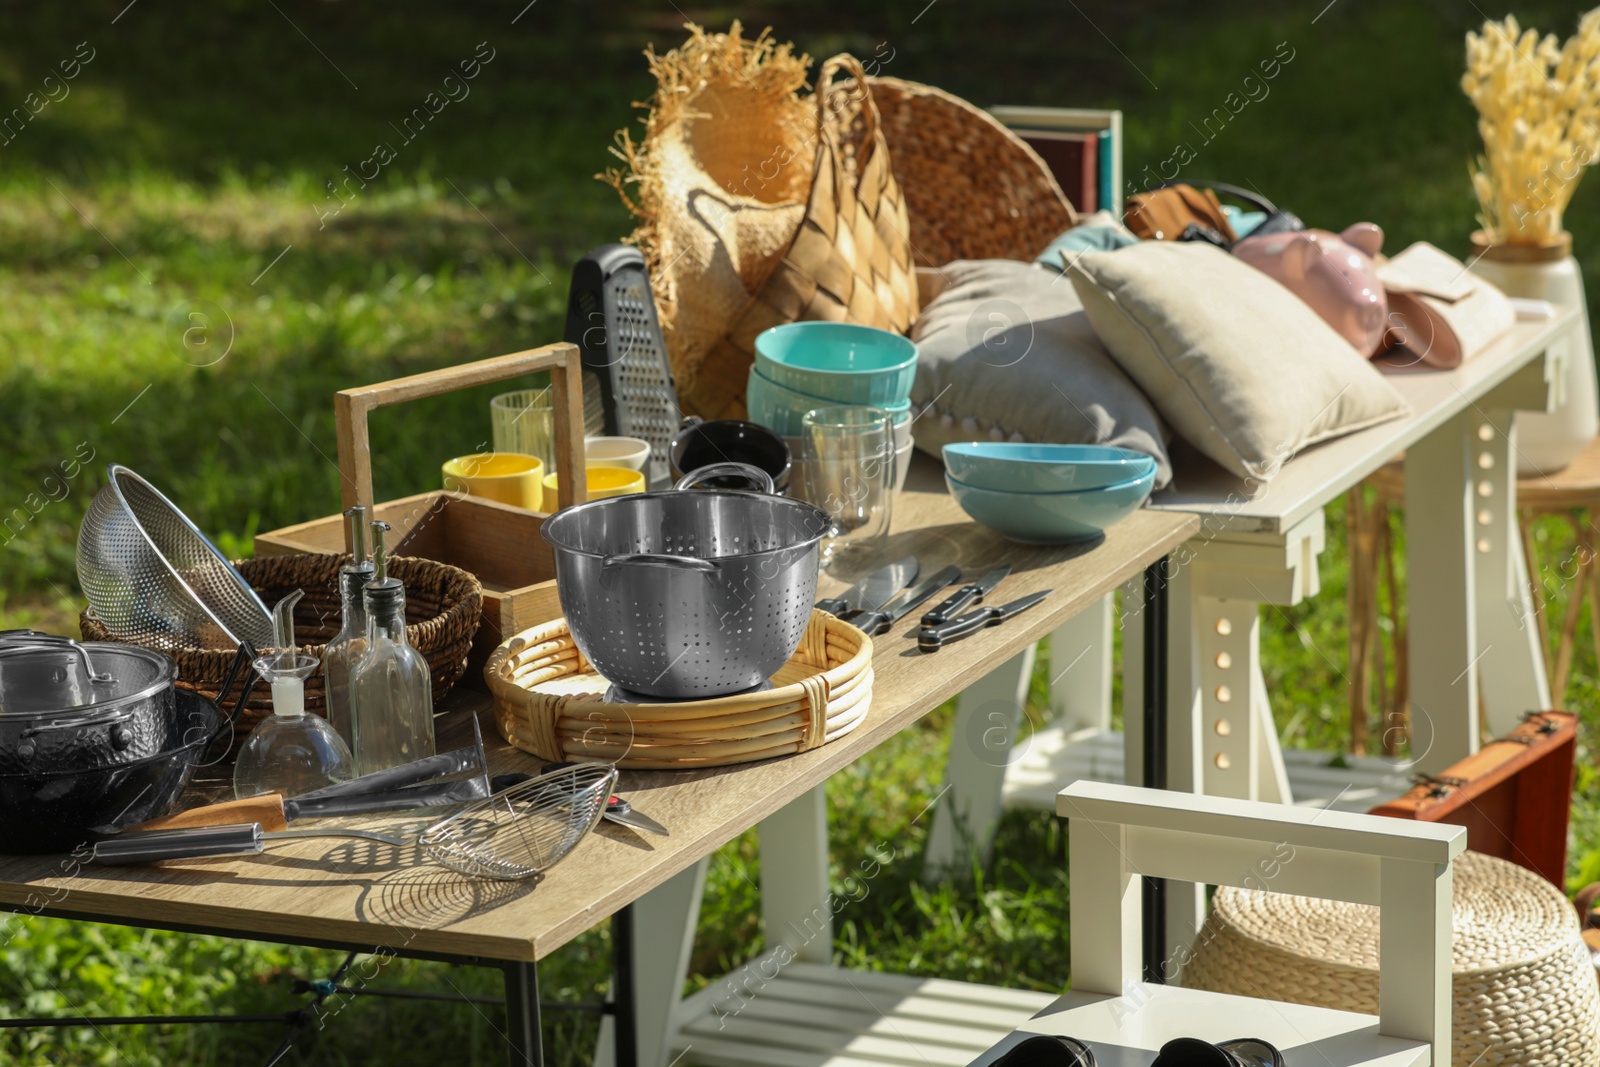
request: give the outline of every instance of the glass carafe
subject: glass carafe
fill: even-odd
[[[348,745],[354,745],[350,682],[352,669],[366,648],[367,615],[363,595],[365,586],[372,580],[374,569],[368,548],[367,507],[358,505],[343,512],[350,525],[352,561],[340,567],[338,578],[342,610],[342,628],[327,645],[323,657],[328,720]]]
[[[330,724],[319,716],[304,712],[304,683],[320,666],[317,657],[290,648],[260,656],[254,662],[255,668],[271,685],[274,711],[257,725],[239,751],[234,772],[235,796],[242,799],[269,792],[292,797],[352,778],[355,774],[351,751]]]
[[[366,647],[351,674],[354,750],[358,770],[363,775],[435,753],[430,669],[424,656],[408,643],[405,631],[405,591],[401,582],[387,576],[387,557],[382,535],[389,527],[383,522],[372,523],[375,576],[362,592],[368,618]]]

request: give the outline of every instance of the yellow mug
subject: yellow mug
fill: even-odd
[[[642,472],[626,468],[603,465],[586,465],[587,485],[587,500],[592,501],[642,492],[646,489],[646,478]],[[558,474],[553,473],[543,476],[543,486],[553,505],[558,488]]]
[[[444,489],[535,511],[543,510],[543,463],[538,457],[519,453],[483,453],[451,459],[442,465]]]

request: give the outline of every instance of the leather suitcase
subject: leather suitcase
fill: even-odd
[[[1370,809],[1372,814],[1462,825],[1469,830],[1468,848],[1517,863],[1565,890],[1567,835],[1575,770],[1576,715],[1560,711],[1530,712],[1516,729],[1434,777],[1419,776],[1417,785],[1403,796]]]

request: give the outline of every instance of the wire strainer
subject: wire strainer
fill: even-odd
[[[582,763],[519,783],[478,801],[422,832],[418,842],[433,860],[447,867],[474,876],[500,880],[523,880],[537,876],[568,855],[602,816],[618,774],[611,764]]]
[[[132,470],[114,463],[108,467],[108,483],[94,496],[81,526],[77,546],[77,573],[92,612],[116,639],[158,649],[233,648],[245,640],[260,649],[273,645],[272,616],[252,589],[204,534],[167,498]]]

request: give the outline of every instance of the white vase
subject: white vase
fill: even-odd
[[[1547,300],[1561,309],[1577,307],[1581,312],[1568,334],[1551,345],[1565,349],[1565,381],[1557,391],[1557,408],[1547,413],[1520,412],[1517,417],[1518,474],[1525,477],[1551,473],[1568,466],[1600,433],[1600,398],[1582,277],[1577,262],[1570,253],[1570,235],[1555,245],[1538,247],[1489,244],[1481,231],[1473,235],[1475,255],[1471,270],[1511,296]]]

